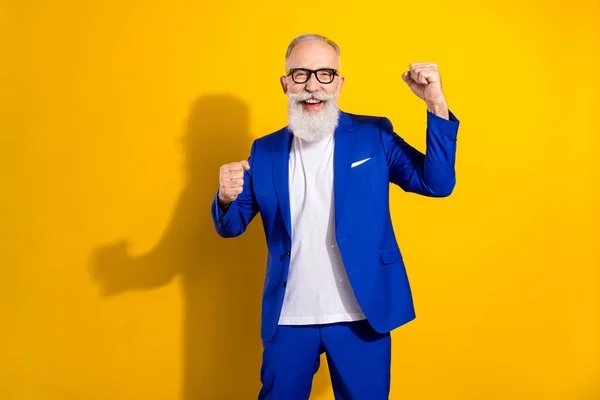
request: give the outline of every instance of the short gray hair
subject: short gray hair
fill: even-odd
[[[301,43],[305,41],[314,40],[319,40],[324,42],[330,45],[335,51],[338,57],[340,57],[340,49],[338,45],[331,40],[322,35],[316,34],[303,34],[298,36],[291,41],[287,49],[285,59],[287,61],[291,54],[294,47]]]

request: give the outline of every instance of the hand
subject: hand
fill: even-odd
[[[402,78],[415,94],[427,103],[428,108],[447,108],[447,104],[441,86],[441,78],[436,64],[432,63],[410,63],[409,70],[403,73]]]
[[[244,172],[250,169],[248,162],[244,160],[244,161],[226,164],[220,167],[220,184],[218,198],[220,203],[224,206],[228,205],[235,200],[243,190],[244,176]]]
[[[113,295],[128,289],[128,284],[133,280],[131,279],[133,268],[133,260],[128,251],[128,243],[122,240],[115,243],[109,244],[96,249],[92,254],[89,269],[92,279],[98,283],[102,296],[106,296]]]

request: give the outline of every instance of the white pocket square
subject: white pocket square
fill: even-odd
[[[357,166],[362,164],[371,159],[371,157],[358,161],[354,162],[351,164],[351,168],[353,168]]]

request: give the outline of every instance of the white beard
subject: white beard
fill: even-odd
[[[291,132],[296,136],[304,140],[309,142],[323,139],[333,134],[338,124],[339,116],[338,101],[339,91],[329,95],[323,91],[312,93],[304,91],[297,94],[288,94],[288,126]],[[303,101],[311,98],[319,99],[324,102],[323,108],[318,111],[304,111]]]

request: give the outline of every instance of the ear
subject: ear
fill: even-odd
[[[338,81],[336,91],[338,94],[338,96],[341,92],[343,85],[345,81],[345,77],[341,76],[338,76]]]
[[[287,95],[288,91],[288,85],[287,81],[286,76],[281,76],[280,78],[280,82],[282,87],[283,92]]]

